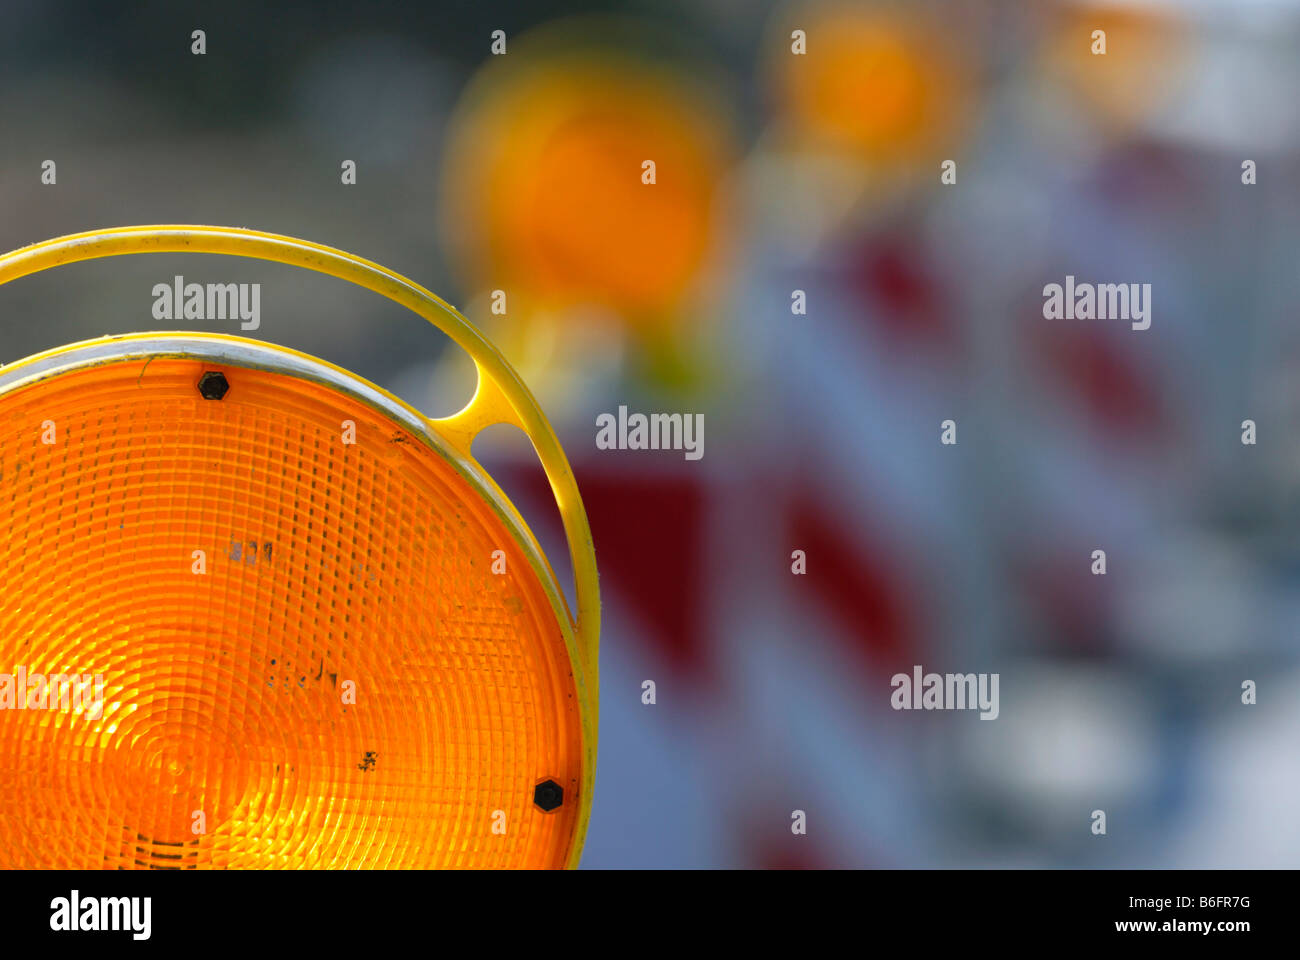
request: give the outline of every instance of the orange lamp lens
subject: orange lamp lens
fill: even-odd
[[[267,363],[182,355],[77,359],[75,348],[61,367],[0,387],[0,743],[0,867],[89,869],[563,867],[579,837],[582,737],[574,678],[545,569],[465,465],[440,448],[424,420],[324,364],[321,378]]]

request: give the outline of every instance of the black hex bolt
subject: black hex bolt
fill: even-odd
[[[222,400],[230,388],[228,381],[223,373],[215,371],[208,371],[203,373],[198,384],[199,393],[206,399],[211,400]]]
[[[534,796],[534,803],[545,812],[549,813],[561,806],[563,802],[563,789],[555,780],[548,779],[535,785]]]

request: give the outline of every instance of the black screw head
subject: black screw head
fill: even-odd
[[[216,371],[208,371],[203,373],[198,384],[199,393],[206,399],[211,400],[222,400],[229,389],[229,384],[224,374]]]
[[[534,786],[534,803],[545,812],[552,812],[563,804],[563,789],[555,780],[548,779]]]

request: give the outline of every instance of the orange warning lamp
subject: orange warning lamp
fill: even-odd
[[[294,264],[360,284],[418,312],[471,354],[479,371],[478,393],[458,415],[434,421],[344,369],[286,348],[238,337],[172,332],[110,337],[62,347],[0,368],[0,686],[0,866],[8,868],[305,868],[572,867],[579,861],[591,803],[596,750],[599,599],[589,527],[569,464],[543,412],[500,354],[454,309],[410,280],[339,250],[266,233],[201,225],[115,228],[47,241],[0,256],[0,283],[65,263],[138,252],[216,252]],[[561,512],[576,580],[576,618],[524,519],[469,453],[478,430],[503,421],[522,428],[534,444]]]

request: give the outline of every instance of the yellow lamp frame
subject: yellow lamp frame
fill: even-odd
[[[433,419],[412,411],[493,489],[495,505],[534,541],[527,552],[549,597],[564,636],[578,693],[583,749],[583,770],[575,837],[566,866],[574,869],[579,863],[590,815],[597,749],[598,711],[599,585],[589,523],[570,464],[551,425],[522,380],[493,344],[460,312],[427,289],[385,267],[335,248],[287,236],[245,229],[202,225],[151,225],[112,228],[64,236],[21,248],[0,256],[0,284],[58,266],[105,257],[142,253],[207,253],[246,257],[302,267],[359,285],[412,310],[442,331],[473,358],[479,380],[475,394],[463,409],[450,417]],[[472,442],[485,427],[500,423],[512,424],[529,436],[547,477],[562,519],[575,580],[576,615],[571,611],[526,522],[473,456]],[[3,367],[8,375],[27,365],[85,346],[85,342],[49,351]],[[355,378],[345,369],[284,346],[267,345]],[[247,344],[248,338],[203,333],[204,339]],[[411,409],[383,387],[368,384],[390,401]],[[145,340],[163,331],[109,338],[115,340]]]

